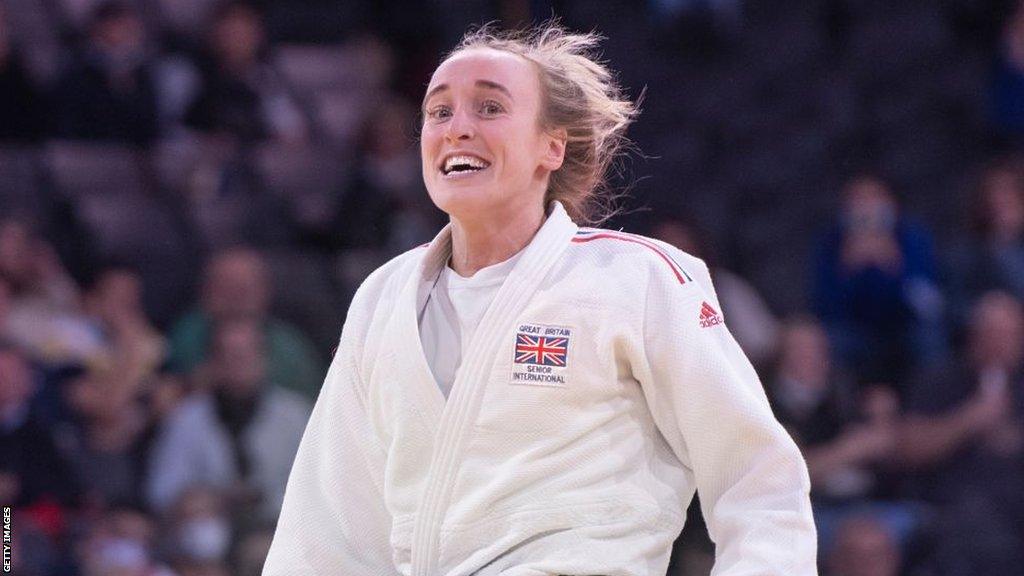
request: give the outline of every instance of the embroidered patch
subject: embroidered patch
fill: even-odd
[[[569,351],[572,335],[572,329],[567,327],[530,324],[519,324],[516,333],[511,379],[512,384],[551,386],[562,386],[566,384],[569,361]]]

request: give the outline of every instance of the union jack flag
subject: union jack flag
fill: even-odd
[[[515,351],[515,363],[562,367],[566,366],[566,362],[568,343],[568,337],[553,337],[533,336],[518,332]]]

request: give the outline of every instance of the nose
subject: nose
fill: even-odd
[[[456,110],[448,124],[445,136],[448,141],[453,144],[462,141],[470,139],[475,135],[475,127],[471,115],[467,113],[463,110]]]

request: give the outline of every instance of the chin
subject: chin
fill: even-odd
[[[432,202],[441,210],[450,216],[458,218],[464,218],[492,211],[498,206],[494,194],[486,187],[453,186],[448,183],[437,183],[428,191]]]

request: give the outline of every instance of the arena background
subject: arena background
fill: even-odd
[[[799,442],[810,465],[823,575],[848,576],[1019,574],[1024,561],[1024,317],[1024,174],[1017,155],[1024,127],[1024,17],[1015,2],[958,0],[337,1],[93,0],[0,0],[0,502],[13,506],[15,575],[248,576],[260,573],[293,452],[339,333],[350,296],[369,271],[399,252],[429,240],[444,222],[422,188],[415,136],[419,101],[433,67],[470,24],[497,20],[507,26],[559,16],[568,27],[604,33],[604,54],[633,98],[643,93],[643,112],[629,133],[636,145],[614,176],[615,189],[629,193],[607,226],[657,236],[708,259],[729,326],[758,368],[777,415]],[[668,574],[708,575],[714,550],[695,508]]]

